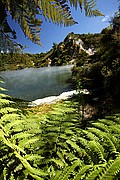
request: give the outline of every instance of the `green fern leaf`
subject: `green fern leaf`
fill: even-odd
[[[87,130],[81,130],[81,136],[86,139],[89,140],[94,140],[98,141],[99,139],[99,137],[95,136],[96,135],[91,132]]]
[[[102,123],[98,123],[100,122],[96,123],[92,123],[92,126],[96,127],[96,128],[101,130],[105,132],[109,132],[109,130],[108,126],[107,126]]]
[[[80,153],[81,153],[81,149],[80,148],[76,143],[77,142],[74,142],[69,139],[65,142],[68,144],[75,150]]]
[[[64,168],[63,167],[66,165],[59,159],[50,159],[50,162],[54,162],[56,165],[56,166]]]
[[[57,155],[60,160],[65,164],[64,156],[64,152],[62,151],[63,152],[57,151]]]
[[[95,9],[96,10],[92,9],[96,6],[96,1],[94,0],[89,0],[91,1],[84,0],[84,7],[86,15],[87,16],[91,17],[94,16],[103,16],[103,15],[99,10]]]
[[[11,107],[5,107],[0,109],[0,113],[4,114],[11,113],[18,111],[19,110]],[[8,104],[7,100],[5,101],[3,99],[3,104],[5,102],[5,105],[7,103]],[[8,101],[9,101],[9,100],[8,99]]]
[[[93,133],[97,135],[96,136],[100,138],[100,140],[99,138],[100,142],[104,142],[107,147],[109,148],[109,152],[113,153],[113,154],[117,152],[115,146],[109,137],[107,133],[101,131],[95,128],[88,128],[88,132],[89,131]]]
[[[85,180],[90,180],[88,179],[93,180],[97,179],[102,172],[105,167],[106,164],[102,164],[104,165],[97,165],[93,166],[93,170],[92,168],[86,176]]]
[[[73,163],[71,166],[67,166],[62,172],[58,179],[59,180],[68,180],[71,174],[73,174],[73,173],[75,169],[75,168],[80,166],[80,162],[81,161],[77,160],[74,162]]]
[[[29,154],[31,155],[28,154],[23,157],[27,160],[34,161],[43,159],[45,158],[37,154]]]
[[[60,171],[56,171],[54,176],[51,177],[50,180],[61,180],[58,178],[60,178],[62,171],[58,170]]]
[[[102,175],[100,178],[100,180],[104,180],[104,179],[108,180],[112,180],[115,179],[115,178],[120,171],[120,157],[117,157],[116,159],[112,161],[113,162],[109,164],[106,170]]]
[[[14,153],[16,156],[21,162],[24,166],[24,167],[31,173],[29,174],[36,175],[36,177],[41,178],[38,176],[45,176],[48,174],[43,171],[39,169],[34,168],[29,164],[27,160],[18,153],[16,152],[18,151],[14,151]]]
[[[85,165],[81,167],[79,172],[77,173],[76,174],[74,178],[74,180],[81,180],[84,175],[85,178],[86,172],[87,171],[93,167],[92,165]]]
[[[104,152],[102,147],[98,142],[94,141],[90,141],[89,144],[91,153],[91,157],[93,154],[93,161],[96,161],[100,163],[102,162],[102,163],[107,161],[104,159]],[[95,157],[96,155],[96,159]]]

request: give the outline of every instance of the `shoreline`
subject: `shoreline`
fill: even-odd
[[[28,107],[33,107],[45,104],[53,104],[61,100],[66,100],[72,97],[73,96],[78,94],[79,92],[75,90],[70,91],[64,92],[57,96],[51,96],[39,99],[37,99],[33,101],[31,101],[28,105]],[[80,91],[80,93],[87,94],[89,94],[88,90],[84,89]]]

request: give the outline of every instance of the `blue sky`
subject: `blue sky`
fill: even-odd
[[[81,13],[80,10],[77,10],[77,11],[72,8],[71,10],[74,20],[78,22],[78,24],[76,24],[70,27],[63,27],[65,26],[59,27],[59,26],[54,24],[47,21],[44,21],[41,27],[41,31],[40,36],[43,47],[42,47],[31,42],[27,37],[25,38],[24,34],[16,23],[13,23],[11,24],[14,30],[15,28],[17,32],[17,42],[22,43],[20,44],[25,45],[29,47],[25,49],[24,52],[35,53],[47,52],[48,51],[52,48],[53,42],[58,43],[59,43],[64,40],[64,38],[69,34],[67,33],[73,32],[78,34],[87,33],[97,33],[101,32],[101,30],[109,25],[108,19],[114,15],[114,11],[115,13],[118,9],[118,1],[116,0],[97,0],[97,8],[106,16],[102,17],[94,17],[90,18],[85,16],[84,12]]]

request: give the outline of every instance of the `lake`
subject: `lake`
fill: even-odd
[[[68,81],[70,79],[71,75],[72,74],[71,69],[73,66],[74,65],[69,65],[65,66],[53,67],[31,68],[28,68],[20,70],[6,71],[4,71],[0,72],[0,76],[4,79],[5,84],[3,85],[2,83],[2,87],[6,88],[9,91],[6,93],[16,98],[18,98],[30,101],[40,98],[48,97],[49,96],[58,95],[64,92],[72,90],[72,86],[71,85]]]

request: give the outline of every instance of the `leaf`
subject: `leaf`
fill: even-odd
[[[68,139],[66,142],[68,144],[75,150],[80,153],[81,153],[81,149],[80,148],[76,143],[77,142],[74,142]]]
[[[120,171],[120,157],[118,157],[109,164],[108,165],[108,166],[106,170],[102,175],[100,178],[100,180],[104,180],[104,179],[108,180],[112,180],[117,176]]]
[[[92,168],[92,165],[85,165],[83,166],[82,166],[80,170],[76,175],[74,179],[75,180],[81,180],[81,178],[84,174],[85,176],[85,172]]]
[[[50,159],[50,161],[52,161],[59,167],[64,167],[64,163],[59,159]]]

